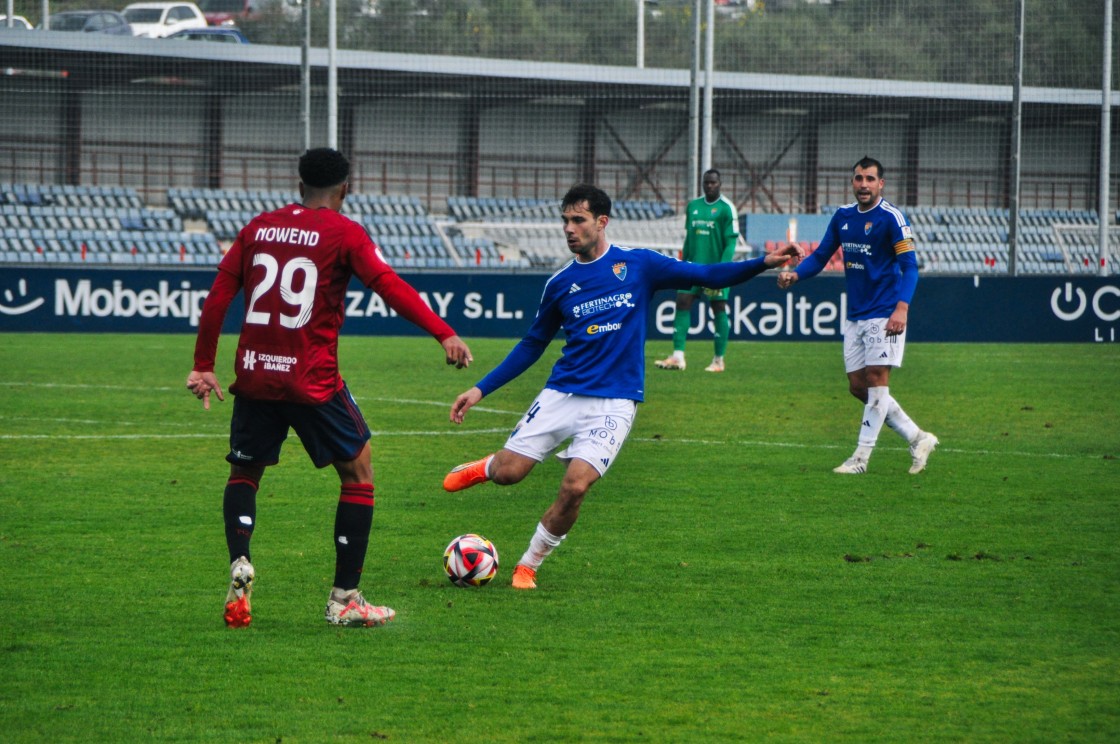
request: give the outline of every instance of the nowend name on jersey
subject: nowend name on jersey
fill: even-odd
[[[321,241],[319,232],[286,227],[259,227],[255,235],[255,240],[262,242],[277,242],[312,247],[316,246]]]

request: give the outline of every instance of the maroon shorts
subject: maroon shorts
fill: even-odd
[[[294,429],[315,466],[321,468],[336,462],[343,462],[355,459],[371,436],[367,423],[345,384],[329,402],[319,405],[311,405],[280,401],[265,401],[236,396],[231,420],[230,451],[225,459],[232,464],[266,466],[278,463],[282,444],[287,438],[290,429]]]

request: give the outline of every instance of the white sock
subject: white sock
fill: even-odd
[[[905,439],[908,443],[912,443],[920,435],[921,430],[898,404],[896,400],[891,397],[885,421],[886,425]]]
[[[867,448],[868,452],[875,446],[878,437],[886,418],[890,400],[889,390],[887,386],[868,388],[868,400],[865,405],[858,442],[860,449]]]
[[[674,350],[672,356],[679,361],[685,361],[685,354],[683,350]]]
[[[566,535],[562,536],[554,535],[544,528],[543,524],[539,523],[526,551],[518,562],[535,570],[539,567],[545,558],[565,539]]]

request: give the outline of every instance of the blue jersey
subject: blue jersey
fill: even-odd
[[[545,386],[560,392],[606,398],[644,400],[644,353],[648,308],[657,289],[683,289],[696,285],[720,288],[743,282],[765,270],[764,259],[704,265],[683,262],[648,249],[624,249],[612,244],[602,256],[592,262],[571,261],[547,280],[539,308],[529,330],[506,358],[477,384],[486,396],[528,369],[541,356],[560,329],[564,332],[565,346]]]
[[[859,320],[890,317],[899,301],[910,302],[917,284],[918,270],[911,229],[905,216],[899,209],[884,199],[880,199],[877,205],[865,212],[860,211],[857,202],[840,207],[833,216],[817,249],[796,268],[799,279],[809,278],[820,272],[838,248],[842,248],[847,293],[848,320]]]

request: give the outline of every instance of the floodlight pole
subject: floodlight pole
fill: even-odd
[[[1111,131],[1112,15],[1113,0],[1105,0],[1104,7],[1102,54],[1102,103],[1101,112],[1099,198],[1098,218],[1099,226],[1099,275],[1103,277],[1108,275],[1108,268],[1110,193]]]
[[[699,181],[699,144],[700,114],[699,109],[700,101],[698,84],[699,80],[700,54],[700,13],[703,0],[693,0],[692,56],[690,74],[689,119],[689,162],[688,187],[685,198],[686,202],[696,195],[700,186]]]
[[[1012,111],[1011,150],[1012,169],[1009,187],[1010,191],[1008,249],[1008,272],[1011,277],[1017,275],[1018,236],[1020,219],[1021,143],[1022,109],[1021,94],[1023,70],[1023,44],[1025,9],[1025,0],[1018,0],[1015,7],[1014,73]]]
[[[705,172],[712,167],[712,135],[714,72],[714,26],[715,22],[714,5],[714,0],[706,0],[706,9],[705,80],[702,132],[701,163],[701,172]]]
[[[302,0],[303,38],[301,48],[301,104],[300,117],[303,133],[303,152],[311,149],[311,84],[310,61],[311,29],[311,0]]]
[[[338,82],[337,59],[337,0],[329,0],[328,9],[329,14],[328,29],[328,148],[338,149]]]
[[[637,38],[636,67],[640,69],[644,68],[645,64],[645,56],[644,52],[645,42],[645,25],[644,12],[645,0],[636,0],[637,10]]]
[[[7,28],[14,28],[14,0],[7,0],[6,5],[6,15],[5,24]]]

